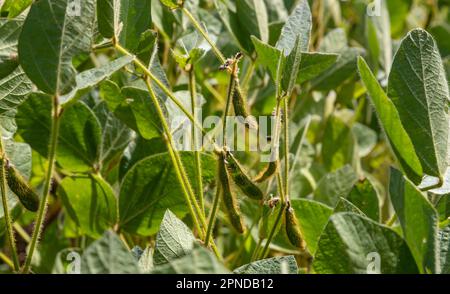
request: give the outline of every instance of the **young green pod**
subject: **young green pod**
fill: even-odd
[[[231,186],[230,177],[227,169],[225,165],[225,155],[223,154],[219,160],[219,178],[222,189],[222,197],[225,208],[230,222],[237,232],[244,233],[245,229],[245,226],[241,217],[237,198]]]
[[[233,93],[232,101],[235,114],[237,116],[243,117],[245,120],[245,126],[250,129],[257,129],[258,125],[256,119],[250,114],[248,110],[248,106],[246,100],[243,95],[238,78],[235,78],[235,87]]]
[[[260,183],[265,181],[272,177],[276,172],[278,168],[278,161],[276,160],[271,162],[266,166],[266,167],[254,180],[255,182]]]
[[[7,183],[12,192],[16,195],[24,207],[30,211],[35,212],[39,209],[39,196],[33,191],[17,169],[12,166],[6,166],[6,175]]]
[[[225,164],[230,175],[234,182],[240,189],[244,194],[253,199],[258,200],[262,200],[264,196],[262,191],[259,188],[246,173],[235,157],[229,152],[227,151]]]
[[[289,202],[285,212],[285,220],[286,232],[289,240],[292,245],[302,250],[306,250],[306,244],[304,240],[303,239],[298,221],[295,215],[294,209],[290,206]]]

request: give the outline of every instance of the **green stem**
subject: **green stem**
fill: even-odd
[[[198,136],[197,129],[193,124],[192,126],[192,137],[193,143],[192,145],[194,149],[194,162],[196,169],[196,173],[197,193],[199,200],[200,206],[203,213],[205,213],[204,197],[203,188],[202,172],[201,159],[201,155],[198,144],[197,144],[199,140]],[[194,69],[193,64],[189,72],[189,86],[191,101],[192,114],[196,119],[196,111],[197,103],[196,98],[197,100],[196,82]]]
[[[2,138],[0,132],[0,177],[1,175],[0,184],[2,202],[6,229],[6,233],[10,248],[13,261],[13,270],[18,271],[20,267],[14,235],[14,232],[12,226],[12,220],[9,209],[7,195],[7,190],[6,171],[5,167],[6,161],[6,157],[3,146]]]
[[[236,83],[235,75],[237,68],[237,63],[236,61],[233,65],[231,74],[227,93],[227,97],[225,111],[223,115],[223,130],[222,134],[223,138],[223,146],[227,145],[226,141],[227,127],[227,120],[231,106],[231,103],[234,91],[235,91],[235,87]]]
[[[190,20],[193,25],[205,39],[208,42],[212,49],[214,53],[222,64],[225,63],[226,60],[224,56],[211,39],[208,35],[206,31],[204,29],[191,13],[184,7],[183,6],[182,10],[184,13]]]
[[[288,122],[289,118],[288,113],[288,101],[287,96],[283,101],[283,120],[284,124],[283,128],[284,132],[284,157],[285,161],[284,168],[284,189],[285,197],[286,197],[285,201],[289,201],[290,199],[289,182],[289,126]]]
[[[221,189],[219,185],[217,185],[216,191],[213,203],[213,206],[209,217],[209,221],[206,235],[205,240],[205,244],[209,244],[210,238],[211,240],[212,233],[215,223],[218,210],[220,201],[221,193]]]
[[[6,264],[14,271],[15,271],[15,267],[13,263],[9,258],[9,257],[4,254],[5,253],[0,252],[0,260],[1,260]]]
[[[49,193],[51,188],[52,178],[53,173],[54,169],[57,145],[58,139],[60,119],[60,108],[57,95],[53,97],[52,118],[52,122],[48,155],[48,166],[46,175],[46,179],[44,185],[43,194],[41,199],[33,232],[28,252],[24,266],[22,270],[23,273],[28,273],[30,269],[32,258],[40,237],[44,222],[44,217],[46,212]]]

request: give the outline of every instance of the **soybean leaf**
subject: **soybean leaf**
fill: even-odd
[[[260,260],[247,264],[235,269],[232,273],[239,274],[298,274],[298,268],[297,263],[295,257],[291,255],[292,256],[286,256],[276,257]]]
[[[365,217],[367,217],[358,207],[351,202],[346,199],[341,197],[338,202],[333,212],[335,213],[342,212],[351,212],[358,215]]]
[[[422,29],[417,29],[410,32],[403,40],[395,56],[391,72],[389,78],[388,95],[396,107],[404,127],[410,137],[423,168],[424,172],[430,175],[442,178],[447,168],[448,161],[449,115],[448,97],[450,96],[448,85],[438,48],[432,36]]]
[[[322,158],[323,158],[325,167],[330,171],[334,171],[348,164],[352,165],[355,152],[355,139],[351,130],[342,119],[334,115],[331,115],[327,122],[323,138],[322,153]]]
[[[180,7],[180,3],[183,3],[179,1],[181,0],[160,0],[161,3],[170,9],[175,9]]]
[[[310,253],[314,254],[317,248],[317,244],[322,233],[325,227],[328,222],[329,217],[333,214],[333,209],[330,207],[319,202],[307,199],[292,199],[291,204],[299,221],[300,228]]]
[[[116,223],[116,198],[112,189],[107,182],[103,180],[100,176],[94,175],[87,176],[67,177],[60,183],[59,194],[63,202],[65,209],[68,214],[81,230],[80,234],[85,234],[94,238],[100,237],[105,231]]]
[[[311,11],[307,0],[301,0],[286,21],[286,22],[282,29],[281,34],[276,46],[280,50],[284,50],[285,54],[289,55],[293,49],[294,50],[297,39],[300,38],[300,45],[301,51],[308,52],[312,25],[312,20]]]
[[[98,163],[98,154],[101,137],[101,132],[99,123],[93,112],[83,103],[78,102],[65,110],[61,118],[60,128],[57,151],[56,153],[57,161],[62,167],[75,172],[82,172],[90,170]],[[50,117],[51,119],[52,98],[46,94],[32,93],[29,97],[18,109],[16,120],[19,127],[19,132],[24,140],[35,150],[45,157],[47,156],[48,148],[48,142],[51,125]]]
[[[140,273],[140,270],[135,259],[125,246],[118,236],[113,231],[106,231],[102,238],[92,243],[83,253],[81,261],[81,273],[86,274],[133,274]]]
[[[53,268],[51,272],[53,274],[71,274],[80,273],[81,269],[81,264],[74,262],[80,255],[80,248],[66,248],[59,251],[56,256]]]
[[[319,241],[313,264],[314,270],[318,273],[361,273],[377,272],[385,274],[404,273],[419,273],[413,257],[405,241],[392,230],[369,219],[352,213],[345,212],[336,214],[332,216]]]
[[[15,111],[18,106],[25,100],[27,95],[31,92],[32,88],[32,84],[23,71],[20,67],[17,67],[11,74],[0,80],[0,115],[10,111]]]
[[[339,56],[340,55],[332,53],[312,52],[302,52],[302,55],[299,74],[298,73],[297,83],[301,84],[307,81],[309,81],[317,77],[323,73],[331,67],[335,63]]]
[[[125,231],[138,234],[144,236],[148,236],[156,233],[166,210],[170,209],[173,213],[179,217],[183,217],[187,212],[185,201],[171,162],[167,153],[163,153],[151,156],[140,161],[129,170],[123,180],[121,185],[119,201],[120,227]],[[208,155],[202,155],[203,176],[206,184],[215,178],[215,161]],[[187,172],[188,176],[193,176],[195,171],[194,158],[193,153],[183,152],[182,157],[183,164]],[[195,192],[195,185],[192,186]]]
[[[300,69],[302,55],[301,50],[300,36],[296,40],[295,44],[290,53],[285,59],[284,68],[282,74],[282,78],[281,82],[282,86],[282,90],[285,92],[288,97],[291,96],[293,90],[296,83],[298,74]]]
[[[450,226],[448,226],[443,229],[439,231],[440,252],[441,274],[449,274],[450,272]]]
[[[397,110],[391,100],[387,96],[370,70],[363,58],[359,58],[358,62],[359,74],[368,92],[381,125],[389,141],[390,145],[402,168],[411,180],[416,183],[420,182],[423,174],[422,167],[418,157],[415,151],[415,148],[408,134],[404,129]]]
[[[357,180],[357,176],[351,166],[347,165],[333,172],[327,174],[318,182],[316,190],[314,192],[314,199],[322,202],[326,204],[331,206],[335,206],[338,201],[340,197],[346,198],[348,194],[351,190],[354,184]]]
[[[438,230],[439,217],[437,212],[428,200],[410,181],[404,178],[400,171],[391,168],[389,191],[391,200],[402,228],[404,237],[415,259],[420,271],[424,273],[439,273],[439,251]]]
[[[140,255],[139,259],[138,260],[138,264],[140,268],[143,273],[150,273],[152,270],[154,266],[153,261],[153,250],[149,245]]]
[[[169,210],[166,211],[156,238],[155,251],[153,257],[154,261],[154,265],[164,264],[181,257],[189,253],[193,249],[195,238],[190,229]]]
[[[129,64],[133,61],[133,58],[129,56],[124,56],[112,61],[105,64],[97,68],[90,69],[77,74],[76,79],[76,85],[71,92],[63,96],[59,99],[61,103],[72,103],[78,99],[70,99],[80,97],[83,95],[92,87],[109,77],[117,71]]]
[[[182,257],[174,260],[166,264],[155,266],[152,272],[154,274],[225,274],[229,272],[215,257],[211,251],[205,248],[198,245],[195,245],[193,250],[189,254]]]
[[[359,157],[364,157],[370,154],[370,153],[373,149],[377,143],[377,134],[375,131],[368,127],[360,123],[355,123],[352,127],[352,131],[356,140],[357,144],[357,150]]]
[[[0,79],[2,79],[8,75],[16,69],[19,64],[17,53],[18,49],[17,48],[18,41],[22,26],[24,22],[23,19],[0,19]]]
[[[367,216],[375,221],[379,221],[379,202],[377,192],[374,187],[370,180],[366,178],[363,180],[359,180],[355,185],[349,194],[347,199],[356,206]]]
[[[241,25],[245,25],[245,27],[241,27],[241,29],[246,29],[248,32],[253,34],[264,42],[268,42],[269,38],[268,19],[267,10],[264,1],[256,0],[236,0],[236,9],[238,18]]]
[[[82,5],[72,10],[72,0],[62,0],[58,1],[42,0],[33,3],[23,26],[19,41],[19,58],[22,68],[34,84],[42,91],[52,95],[63,95],[68,93],[76,87],[76,71],[72,65],[72,59],[75,55],[90,51],[95,19],[95,0],[85,0]]]
[[[1,12],[7,11],[8,13],[8,18],[14,18],[18,16],[32,4],[33,0],[6,0],[1,8]]]

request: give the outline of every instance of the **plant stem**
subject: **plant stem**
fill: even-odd
[[[203,213],[205,213],[204,197],[203,190],[202,170],[201,161],[201,156],[199,148],[198,143],[199,139],[196,126],[192,125],[192,137],[193,143],[192,145],[194,149],[194,158],[196,170],[197,193],[199,200],[200,206]],[[197,98],[196,83],[195,74],[193,64],[189,72],[189,87],[191,99],[191,103],[192,113],[193,117],[196,118]]]
[[[6,229],[6,233],[10,248],[13,261],[13,267],[12,267],[14,271],[18,271],[20,267],[14,235],[14,232],[12,226],[12,219],[9,210],[7,195],[6,168],[5,170],[6,157],[3,146],[2,138],[0,132],[0,177],[1,175],[0,183],[1,195]]]
[[[217,185],[215,196],[213,202],[213,206],[209,217],[209,221],[206,235],[205,240],[205,244],[209,244],[210,238],[211,238],[213,229],[215,225],[215,222],[219,206],[221,194],[221,189],[219,185]]]
[[[30,243],[31,239],[31,238],[28,234],[18,223],[14,223],[13,226],[13,227],[18,234],[26,243]]]
[[[182,10],[184,14],[188,17],[193,25],[205,39],[208,42],[212,49],[214,53],[222,64],[225,63],[226,60],[224,56],[214,43],[200,24],[190,12],[184,7],[183,6]]]
[[[44,222],[44,217],[46,212],[49,193],[51,188],[52,178],[55,162],[56,152],[58,139],[60,119],[60,108],[58,98],[56,95],[53,97],[52,118],[52,122],[49,146],[48,157],[48,165],[44,187],[43,194],[40,202],[36,220],[28,252],[24,266],[22,270],[23,273],[28,273],[30,269],[32,258],[40,237]]]
[[[6,264],[14,271],[15,271],[15,267],[13,263],[4,253],[0,252],[0,260],[1,260]]]
[[[289,118],[288,113],[288,98],[286,97],[283,101],[283,119],[284,125],[283,123],[284,137],[284,157],[285,161],[284,168],[284,185],[285,201],[289,201],[290,199],[289,182],[289,126],[288,122]]]
[[[223,139],[223,146],[227,146],[226,138],[227,130],[227,120],[229,113],[232,99],[234,91],[235,91],[235,86],[236,82],[235,75],[237,68],[237,62],[235,62],[232,67],[232,72],[230,76],[229,86],[228,87],[226,105],[225,110],[223,116],[223,129],[222,133]]]

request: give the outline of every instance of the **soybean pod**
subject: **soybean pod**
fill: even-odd
[[[236,195],[232,189],[231,185],[230,178],[228,171],[225,165],[225,154],[221,154],[219,161],[219,177],[220,183],[222,187],[222,197],[223,201],[229,220],[231,224],[236,230],[238,232],[242,234],[245,230],[245,226],[242,219]]]
[[[270,162],[266,167],[254,180],[255,182],[260,183],[261,183],[267,180],[273,176],[276,172],[278,168],[278,160],[277,160]]]
[[[285,213],[285,220],[286,232],[289,240],[292,245],[302,250],[306,250],[306,244],[302,236],[297,218],[296,218],[294,210],[291,206],[289,202],[288,203]]]
[[[32,190],[28,184],[17,169],[11,165],[7,164],[6,169],[6,175],[7,183],[12,192],[16,195],[23,206],[30,211],[35,212],[39,209],[39,197],[36,192]]]
[[[247,174],[232,153],[226,150],[226,159],[225,164],[229,173],[233,180],[235,184],[239,187],[242,192],[250,198],[257,200],[262,200],[264,197],[263,193],[261,190],[252,180]]]

